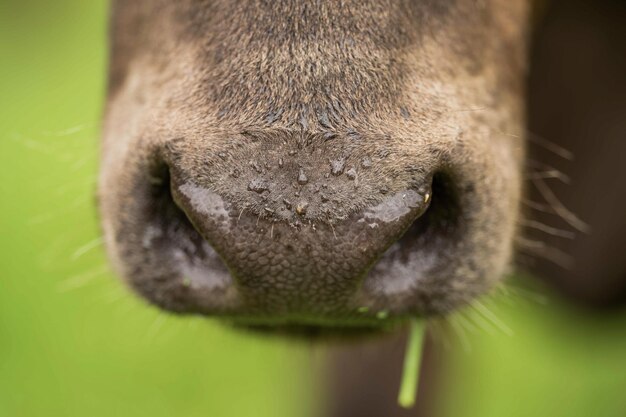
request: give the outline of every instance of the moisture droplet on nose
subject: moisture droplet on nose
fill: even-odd
[[[269,186],[264,180],[260,179],[253,179],[248,185],[248,189],[249,191],[253,191],[260,194],[264,192],[265,191],[269,190]]]
[[[365,213],[365,218],[368,219],[381,221],[387,223],[397,221],[411,213],[412,210],[418,208],[425,208],[424,197],[420,194],[413,190],[408,190],[403,192],[397,193],[383,202],[374,207],[369,208]]]
[[[355,129],[351,128],[349,130],[348,128],[347,134],[350,138],[355,139],[360,139],[360,135]]]
[[[304,185],[308,183],[308,179],[303,169],[300,169],[297,181],[300,185]]]
[[[331,172],[334,176],[338,176],[342,174],[344,170],[346,161],[345,158],[341,158],[330,162],[332,163],[331,164]]]
[[[303,202],[299,202],[296,207],[296,213],[301,216],[306,214],[308,206],[308,203],[305,201],[301,201]]]

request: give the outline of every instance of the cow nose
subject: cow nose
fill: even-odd
[[[358,290],[369,269],[393,243],[397,241],[413,222],[425,212],[431,199],[431,185],[412,187],[385,195],[378,201],[340,217],[312,218],[307,214],[315,202],[301,201],[284,201],[280,210],[267,207],[248,207],[240,201],[232,201],[216,192],[214,187],[196,183],[187,177],[171,175],[171,194],[175,203],[184,213],[199,234],[217,253],[230,273],[248,314],[280,314],[284,317],[297,317],[308,314],[325,315],[343,314],[350,305],[350,300]]]

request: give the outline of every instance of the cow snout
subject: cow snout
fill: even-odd
[[[356,306],[354,298],[367,271],[427,208],[430,200],[430,187],[424,186],[418,189],[407,189],[384,197],[380,202],[350,214],[344,219],[328,218],[325,222],[308,218],[305,208],[315,210],[314,204],[323,204],[320,197],[311,201],[282,202],[282,207],[275,209],[267,207],[258,212],[238,207],[209,188],[195,183],[172,177],[171,188],[173,199],[189,220],[195,230],[217,253],[233,277],[235,286],[247,310],[254,314],[279,314],[284,318],[310,315],[349,315],[350,311],[365,306]],[[213,273],[208,266],[206,276],[210,277]]]
[[[119,170],[107,170],[101,181],[105,236],[114,262],[130,285],[146,299],[170,311],[223,317],[241,324],[261,326],[378,327],[412,316],[446,313],[492,286],[502,268],[503,256],[485,260],[483,253],[505,254],[498,205],[503,203],[500,183],[482,180],[492,160],[485,152],[468,159],[462,148],[446,151],[434,145],[406,151],[368,133],[355,140],[351,131],[328,140],[326,133],[311,136],[305,142],[297,132],[267,130],[251,137],[249,132],[221,132],[167,140],[158,146],[140,151],[141,160],[116,160]]]
[[[160,253],[158,263],[169,266],[169,277],[158,284],[151,278],[132,281],[133,286],[153,301],[167,308],[213,315],[222,314],[240,321],[260,323],[291,322],[314,324],[329,322],[366,324],[379,321],[389,308],[375,283],[371,295],[363,291],[372,286],[372,269],[412,226],[417,225],[433,199],[433,172],[423,164],[422,168],[403,169],[394,182],[385,170],[397,170],[397,166],[386,161],[386,156],[370,156],[348,146],[328,147],[323,136],[304,147],[280,137],[268,142],[251,142],[242,146],[222,147],[218,150],[206,148],[211,141],[193,144],[187,140],[171,141],[153,156],[153,167],[134,179],[147,188],[146,207],[153,208],[145,220],[142,242],[150,242],[145,252]],[[397,265],[389,264],[383,276],[397,272]],[[404,251],[418,250],[417,242],[408,242]],[[154,229],[164,232],[155,237]],[[412,281],[415,276],[400,276]]]
[[[452,293],[443,289],[452,281],[444,275],[458,262],[450,259],[459,241],[461,210],[456,188],[439,160],[433,157],[398,155],[339,138],[332,145],[321,135],[304,146],[277,132],[267,141],[249,141],[234,134],[224,141],[183,139],[168,141],[158,149],[145,152],[145,162],[130,171],[127,166],[116,173],[124,178],[112,178],[103,202],[116,204],[105,211],[113,213],[108,243],[130,285],[151,302],[169,310],[227,317],[241,323],[267,325],[283,324],[380,326],[387,319],[440,312]],[[433,287],[442,291],[433,297]]]

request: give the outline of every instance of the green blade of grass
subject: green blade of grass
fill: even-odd
[[[412,319],[409,337],[405,354],[403,372],[400,389],[398,397],[398,404],[404,408],[410,408],[414,406],[417,392],[417,385],[419,377],[419,372],[425,328],[424,321],[417,319]]]

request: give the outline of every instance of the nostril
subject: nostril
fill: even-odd
[[[433,176],[429,206],[423,214],[415,219],[403,235],[387,251],[374,266],[364,281],[365,291],[392,297],[398,302],[402,299],[411,297],[421,290],[414,290],[423,285],[424,281],[438,275],[437,270],[444,270],[454,263],[455,245],[462,240],[463,212],[461,206],[459,192],[452,177],[442,172]],[[425,300],[417,302],[422,312],[427,312],[430,308]],[[406,303],[414,304],[415,300]]]
[[[443,240],[454,240],[459,228],[461,215],[461,210],[458,193],[451,177],[444,173],[436,173],[433,177],[431,189],[429,196],[430,200],[428,209],[412,223],[410,227],[398,241],[396,246],[405,261],[411,253],[419,245],[431,245]]]
[[[142,242],[142,247],[146,254],[168,272],[165,283],[158,284],[163,287],[165,301],[158,300],[153,293],[147,294],[148,298],[169,309],[177,311],[201,311],[211,314],[220,309],[220,302],[214,300],[217,293],[225,301],[231,298],[224,295],[224,291],[232,285],[229,271],[216,252],[200,233],[184,210],[178,205],[174,196],[176,185],[169,166],[163,161],[151,165],[147,172],[148,191],[143,214],[145,219]],[[176,297],[180,298],[180,303],[172,300]],[[161,276],[157,272],[154,277]]]
[[[153,222],[159,225],[162,230],[172,239],[168,242],[170,246],[186,247],[184,248],[190,257],[195,257],[199,256],[201,251],[199,247],[208,245],[204,236],[185,209],[181,205],[176,196],[178,190],[181,186],[172,175],[171,168],[165,163],[160,163],[151,168],[149,176],[151,186],[150,197],[153,209],[151,215]],[[189,247],[194,245],[194,249]]]
[[[432,182],[429,207],[420,217],[416,219],[405,233],[399,240],[397,246],[400,250],[402,258],[406,261],[411,253],[418,245],[434,245],[438,242],[444,240],[454,240],[455,236],[459,231],[461,216],[461,210],[458,193],[452,179],[449,175],[440,172],[434,175]]]
[[[172,181],[169,166],[163,162],[159,162],[154,164],[149,170],[148,178],[150,185],[150,189],[149,193],[151,202],[152,212],[150,213],[153,221],[161,226],[163,230],[168,230],[173,227],[186,229],[191,233],[197,233],[195,229],[187,216],[181,208],[176,204],[172,194]]]
[[[458,230],[460,223],[462,212],[459,199],[459,192],[456,187],[452,178],[448,175],[444,173],[436,173],[433,178],[432,189],[432,200],[429,209],[423,217],[423,222],[427,228],[431,228],[431,233],[435,233],[441,236],[452,237]]]

